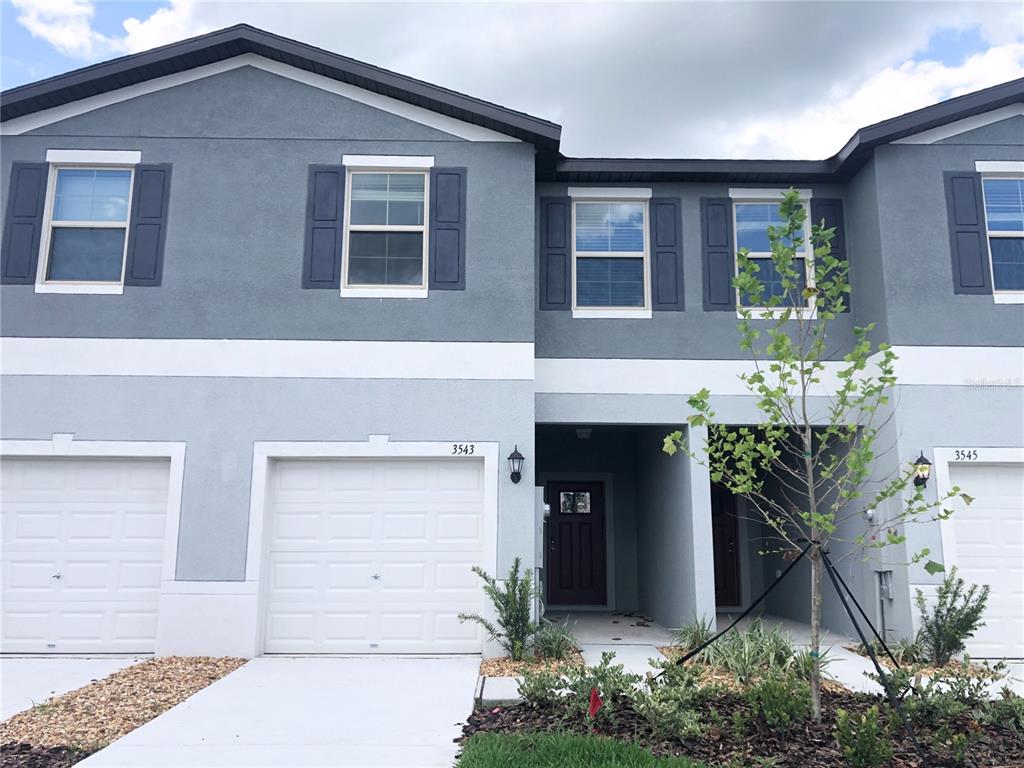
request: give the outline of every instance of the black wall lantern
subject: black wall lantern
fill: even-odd
[[[508,457],[510,471],[510,478],[513,483],[519,483],[522,477],[521,472],[525,458],[518,450],[516,445],[513,451]]]
[[[915,476],[913,481],[915,486],[925,488],[930,477],[931,466],[931,462],[924,456],[922,451],[919,457],[914,462],[914,468]]]

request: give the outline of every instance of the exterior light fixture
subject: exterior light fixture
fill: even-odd
[[[521,472],[523,465],[525,461],[525,457],[518,451],[518,447],[516,445],[513,451],[508,457],[510,471],[510,478],[513,483],[519,483],[522,477]]]
[[[915,476],[913,481],[915,486],[925,488],[930,477],[931,466],[931,462],[924,456],[922,451],[919,457],[914,462],[914,468]]]

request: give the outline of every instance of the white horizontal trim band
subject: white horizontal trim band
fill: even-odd
[[[433,168],[435,160],[433,156],[406,156],[396,155],[392,156],[378,155],[343,155],[343,163],[346,167],[365,168]]]
[[[573,198],[586,199],[648,199],[652,197],[653,193],[651,188],[628,187],[568,187],[568,195]]]
[[[250,66],[336,94],[470,141],[513,142],[519,143],[520,139],[469,123],[417,106],[251,53],[246,53],[232,58],[139,83],[6,121],[0,124],[0,135],[17,135],[47,125],[140,96],[185,84],[245,66]]]
[[[534,372],[534,347],[533,343],[272,340],[33,338],[9,337],[0,339],[0,355],[4,375],[171,376],[198,377],[428,379],[532,380]]]
[[[46,155],[47,163],[61,164],[65,163],[70,164],[134,165],[140,163],[142,158],[142,151],[118,150],[94,150],[72,149],[48,149]]]
[[[976,171],[983,173],[1024,173],[1024,161],[976,161]]]
[[[589,394],[688,395],[706,387],[715,395],[751,395],[739,377],[743,373],[754,373],[752,362],[735,360],[575,359],[537,359],[536,364],[536,389],[537,393]],[[898,358],[896,369],[899,385],[963,386],[974,387],[1024,387],[1024,348],[968,347],[895,347]],[[827,364],[819,391],[812,394],[824,395],[836,389],[840,381],[836,375],[843,363]]]
[[[729,188],[729,197],[732,199],[745,200],[761,200],[777,202],[781,200],[782,196],[788,191],[788,188]],[[801,199],[810,199],[812,196],[812,190],[808,189],[795,189]]]

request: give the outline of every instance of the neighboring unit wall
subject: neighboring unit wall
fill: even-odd
[[[884,256],[879,227],[879,217],[875,161],[871,159],[848,183],[846,194],[847,245],[850,253],[855,254],[850,270],[851,294],[851,305],[855,322],[859,327],[875,323],[873,339],[877,343],[888,342],[887,293],[883,260]]]

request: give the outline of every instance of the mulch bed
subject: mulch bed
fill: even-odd
[[[499,677],[521,676],[526,671],[536,672],[543,671],[550,671],[555,672],[570,668],[584,666],[584,660],[578,649],[574,649],[566,658],[561,660],[529,659],[521,661],[514,661],[508,657],[499,657],[484,659],[480,666],[480,674],[484,676]]]
[[[614,712],[614,721],[606,720],[600,723],[596,732],[636,743],[661,756],[684,756],[703,761],[712,766],[739,765],[755,765],[758,758],[771,758],[779,768],[839,768],[847,765],[835,741],[833,726],[837,709],[842,708],[851,713],[863,712],[881,699],[865,694],[825,692],[823,696],[824,723],[820,728],[809,723],[782,741],[770,733],[759,734],[751,727],[745,738],[737,738],[729,724],[733,712],[746,709],[743,700],[733,693],[722,693],[707,705],[708,712],[713,706],[726,722],[721,733],[710,727],[700,738],[683,740],[662,738],[654,735],[649,725],[625,703],[619,703]],[[582,715],[565,718],[562,713],[538,711],[525,704],[473,712],[464,727],[460,743],[475,733],[485,731],[519,732],[556,731],[587,733],[593,731]],[[991,768],[1019,768],[1024,765],[1024,739],[1006,730],[979,724],[962,717],[956,724],[958,730],[973,730],[979,737],[971,752],[969,766]],[[904,732],[900,730],[893,734],[894,754],[891,768],[951,768],[956,765],[951,755],[926,748],[929,760],[926,766],[920,762]]]
[[[733,675],[711,666],[704,664],[699,664],[696,660],[688,663],[691,669],[697,670],[699,677],[699,682],[703,685],[716,685],[732,691],[736,691],[742,688]],[[837,681],[822,674],[822,690],[837,693],[849,691],[847,687]],[[657,648],[668,660],[677,660],[686,654],[678,647],[672,646],[667,646]]]
[[[83,759],[171,708],[245,663],[246,659],[227,657],[161,657],[134,664],[95,682],[49,700],[17,714],[0,724],[0,763],[6,768],[65,768]]]

